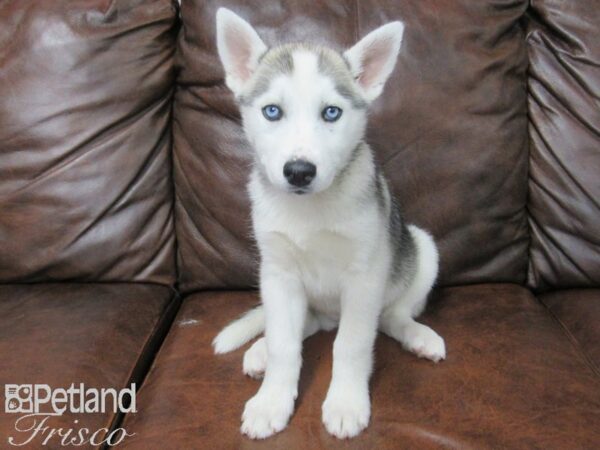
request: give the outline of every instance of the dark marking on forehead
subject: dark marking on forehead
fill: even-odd
[[[254,99],[265,93],[268,89],[273,79],[279,75],[291,75],[294,69],[293,58],[294,45],[286,45],[271,49],[266,52],[260,57],[258,70],[256,74],[255,79],[250,90],[239,98],[240,105],[248,105],[252,103]]]
[[[357,109],[365,109],[368,105],[358,91],[351,74],[349,65],[342,55],[331,49],[307,43],[296,43],[283,45],[269,50],[262,55],[259,60],[259,66],[252,85],[247,92],[240,96],[239,103],[243,105],[249,105],[258,97],[267,92],[273,79],[280,75],[291,75],[294,70],[293,54],[298,51],[305,51],[316,54],[318,63],[318,72],[331,79],[338,94],[350,101],[353,107]]]
[[[290,74],[294,71],[293,57],[293,53],[292,49],[282,47],[278,51],[273,53],[269,58],[265,58],[265,63],[270,66],[270,70],[277,73],[286,74]]]
[[[334,82],[335,88],[339,95],[345,98],[352,103],[353,107],[357,109],[363,109],[367,108],[368,104],[360,94],[357,89],[351,74],[349,64],[343,56],[332,50],[325,48],[320,48],[318,52],[318,66],[319,72],[329,77]]]
[[[345,54],[342,54],[341,56],[349,72],[352,74],[352,68],[350,63]]]
[[[368,106],[367,102],[358,94],[356,93],[356,89],[354,89],[345,84],[336,84],[335,88],[339,95],[345,98],[351,102],[353,107],[357,109],[366,109]]]

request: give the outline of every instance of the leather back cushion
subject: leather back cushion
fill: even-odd
[[[182,5],[183,28],[179,38],[177,64],[181,70],[174,106],[174,169],[176,189],[176,226],[181,287],[185,291],[211,287],[246,287],[256,283],[256,255],[250,234],[249,207],[245,186],[252,152],[243,136],[238,113],[232,95],[223,83],[223,73],[215,49],[215,14],[218,6],[227,6],[251,22],[268,45],[305,39],[346,49],[372,29],[391,20],[402,19],[407,27],[398,65],[371,114],[369,138],[409,220],[433,232],[441,252],[440,285],[491,281],[524,282],[526,276],[528,236],[525,209],[527,189],[526,53],[524,32],[520,21],[526,9],[527,1],[469,0],[376,1],[364,2],[295,0],[266,2],[183,0]]]
[[[172,189],[170,177],[170,113],[174,75],[173,60],[176,30],[176,12],[171,0],[116,0],[60,1],[11,0],[0,3],[0,282],[55,280],[145,281],[172,284],[175,278],[174,237],[172,215]]]
[[[599,1],[575,0],[568,1],[532,1],[532,22],[527,42],[530,59],[529,100],[531,145],[529,210],[532,242],[528,282],[531,287],[541,290],[556,287],[581,286],[598,286],[600,282],[600,73],[600,5]]]

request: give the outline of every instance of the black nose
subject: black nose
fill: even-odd
[[[291,185],[298,187],[307,187],[316,176],[316,166],[308,161],[301,160],[288,161],[284,166],[283,171],[285,177]]]

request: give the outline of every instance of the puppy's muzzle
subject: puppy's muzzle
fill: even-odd
[[[316,176],[317,169],[315,165],[305,160],[298,160],[290,161],[285,164],[283,169],[283,173],[289,184],[295,187],[304,188],[308,186]]]

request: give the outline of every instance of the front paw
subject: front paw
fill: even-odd
[[[286,426],[293,411],[295,395],[293,393],[271,392],[259,392],[247,402],[242,417],[242,424],[241,429],[242,433],[253,439],[264,439],[284,429]]]
[[[340,439],[349,438],[356,436],[368,425],[370,417],[370,403],[367,389],[363,388],[350,387],[346,389],[340,389],[330,390],[322,407],[322,420],[328,432]]]

